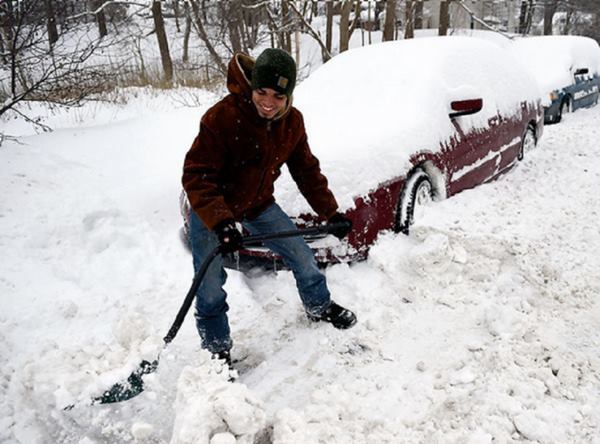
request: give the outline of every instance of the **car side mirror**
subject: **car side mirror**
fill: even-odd
[[[588,68],[580,68],[575,71],[574,75],[582,75],[590,73]]]
[[[453,118],[466,115],[474,114],[478,112],[482,109],[483,104],[483,100],[479,98],[480,99],[475,99],[455,101],[451,102],[451,106],[452,112],[449,113],[449,117]]]

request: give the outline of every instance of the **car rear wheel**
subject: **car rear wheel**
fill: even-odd
[[[408,235],[410,227],[422,212],[425,206],[431,203],[434,199],[434,190],[431,180],[425,171],[418,169],[407,179],[401,198],[398,213],[397,231],[402,233]]]
[[[523,160],[525,154],[531,152],[536,146],[536,138],[535,133],[532,127],[529,125],[522,139],[522,143],[518,155],[518,159],[519,161]]]

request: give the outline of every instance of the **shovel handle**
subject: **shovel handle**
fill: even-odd
[[[344,228],[347,224],[343,222],[339,223],[329,224],[307,228],[280,232],[246,236],[242,238],[242,246],[253,246],[258,245],[267,240],[301,236],[310,236],[331,233],[339,228]]]

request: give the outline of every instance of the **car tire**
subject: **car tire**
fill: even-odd
[[[432,182],[426,172],[421,169],[417,169],[414,173],[409,176],[403,189],[397,212],[397,218],[396,231],[408,235],[410,227],[414,222],[415,218],[415,209],[421,206],[433,201],[435,194]]]
[[[523,160],[524,156],[536,147],[537,141],[534,129],[530,124],[526,130],[522,138],[522,141],[517,158],[519,161]]]

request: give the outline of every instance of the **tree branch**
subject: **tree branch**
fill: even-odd
[[[315,39],[321,48],[324,55],[324,62],[332,58],[331,54],[316,31],[312,27],[305,19],[303,15],[297,8],[292,1],[286,0],[288,4],[292,10],[300,19],[310,35]]]
[[[0,132],[0,148],[4,142],[5,141],[10,141],[23,146],[27,144],[21,142],[21,140],[17,137],[5,134],[4,134]]]
[[[454,2],[456,3],[469,13],[472,18],[477,22],[486,28],[503,36],[511,40],[515,38],[514,37],[489,25],[484,21],[478,17],[476,15],[469,7],[465,5],[463,0],[455,0]]]
[[[130,6],[139,6],[140,8],[136,13],[144,9],[151,9],[151,4],[146,4],[129,1],[121,0],[111,0],[104,2],[101,6],[94,10],[90,11],[85,11],[67,18],[71,20],[79,18],[90,15],[95,15],[101,12],[108,6],[115,4],[122,4]]]

